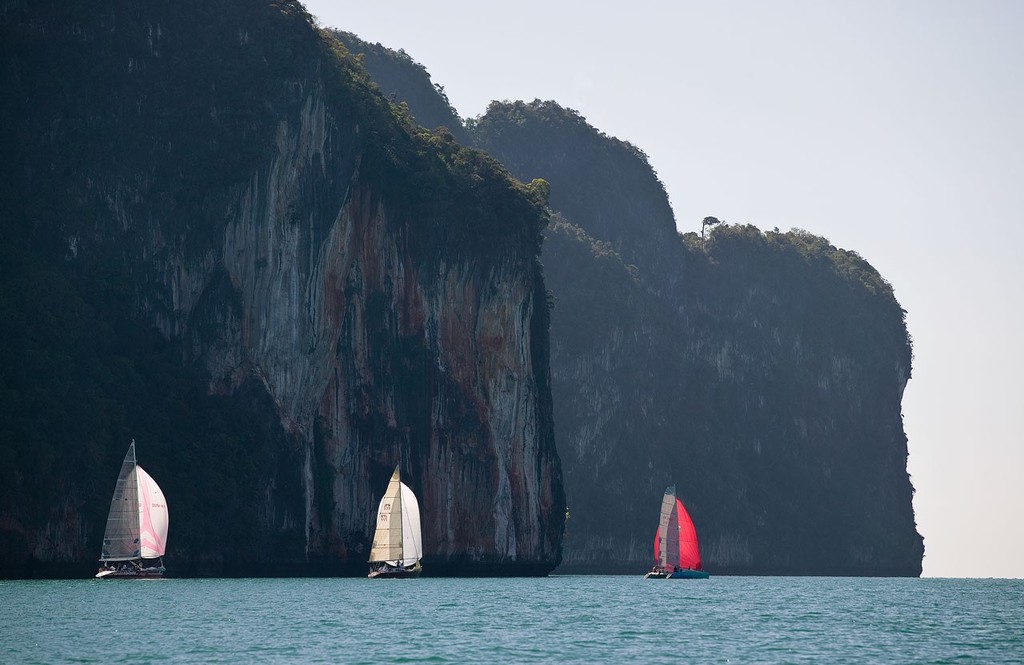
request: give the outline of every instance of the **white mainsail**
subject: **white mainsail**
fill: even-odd
[[[109,562],[161,557],[165,552],[169,520],[166,500],[160,487],[144,469],[137,465],[134,440],[124,459],[116,484],[106,525],[100,560]]]
[[[386,562],[392,565],[411,566],[422,558],[421,530],[419,508],[417,500],[411,489],[400,480],[400,469],[396,467],[384,495],[379,504],[377,522],[369,559],[370,562]]]
[[[679,561],[679,550],[678,521],[676,515],[676,504],[675,487],[673,486],[667,489],[663,497],[659,526],[659,565],[664,568],[671,567],[671,563]]]

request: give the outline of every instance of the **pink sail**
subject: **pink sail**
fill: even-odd
[[[654,554],[657,566],[663,570],[685,569],[702,570],[695,528],[691,519],[680,500],[675,495],[674,486],[667,489],[663,500],[661,520],[654,539]],[[664,547],[661,545],[664,536]]]
[[[169,520],[166,500],[160,488],[152,478],[141,466],[137,466],[138,482],[141,558],[155,558],[163,556],[165,552]]]

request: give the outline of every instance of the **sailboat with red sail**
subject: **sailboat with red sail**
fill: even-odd
[[[710,574],[703,570],[699,553],[696,531],[692,521],[682,503],[677,497],[674,485],[667,488],[663,497],[659,525],[654,537],[654,548],[655,564],[652,570],[644,575],[645,579],[708,579]]]

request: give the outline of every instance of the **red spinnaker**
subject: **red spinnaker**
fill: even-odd
[[[659,566],[670,570],[677,566],[684,569],[702,570],[695,528],[691,519],[680,500],[676,498],[669,522],[668,538],[678,534],[678,561],[673,555],[673,548],[667,548],[670,560],[660,561],[660,528],[656,530],[654,541],[654,556]]]

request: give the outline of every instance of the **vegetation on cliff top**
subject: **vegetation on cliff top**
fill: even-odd
[[[407,103],[410,109],[415,109],[415,120],[423,127],[434,130],[444,127],[463,145],[470,145],[469,136],[457,112],[448,99],[442,86],[432,83],[426,68],[401,49],[395,51],[378,44],[370,44],[352,33],[340,30],[330,30],[331,35],[359,60],[386,98],[392,101]]]

